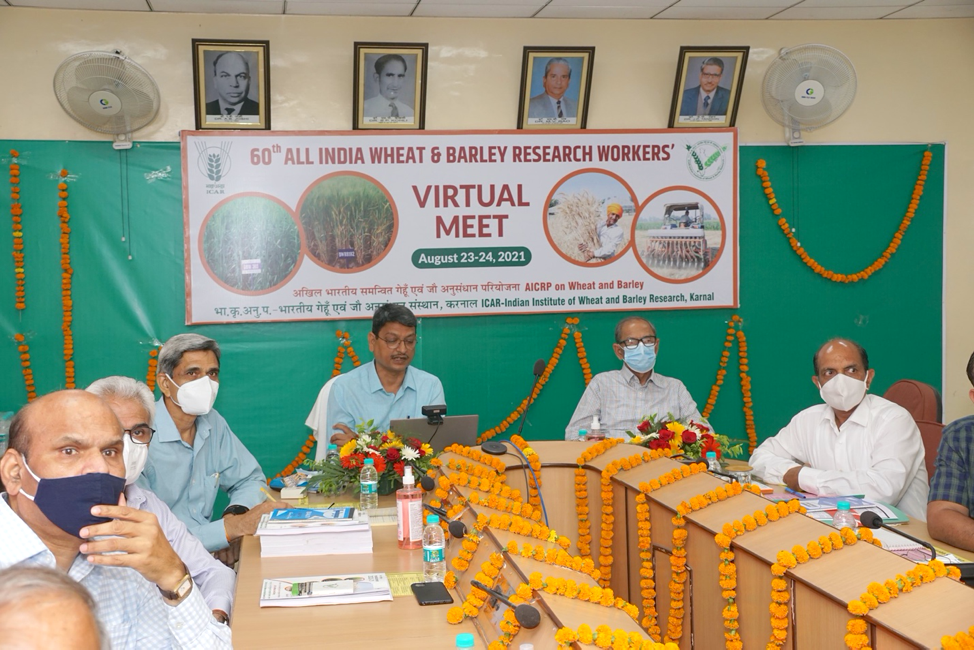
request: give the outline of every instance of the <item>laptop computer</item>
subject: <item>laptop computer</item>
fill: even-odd
[[[476,444],[477,432],[479,419],[479,415],[460,415],[456,416],[444,416],[442,425],[430,425],[425,417],[402,419],[395,419],[390,421],[390,429],[404,439],[413,437],[430,444],[437,451],[441,451],[446,447],[455,443],[466,446],[472,446]]]

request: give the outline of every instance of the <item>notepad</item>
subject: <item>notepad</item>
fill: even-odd
[[[263,581],[260,600],[260,607],[294,607],[320,605],[329,605],[389,601],[393,598],[389,582],[384,573],[369,573],[367,574],[346,574],[327,576],[308,576],[267,579]]]

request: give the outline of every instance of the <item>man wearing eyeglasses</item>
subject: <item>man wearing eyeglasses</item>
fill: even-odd
[[[692,116],[696,115],[713,116],[722,116],[727,115],[730,95],[730,90],[719,85],[724,67],[722,59],[715,57],[711,57],[704,60],[700,67],[699,85],[685,90],[683,94],[680,110],[680,116]]]
[[[327,419],[334,427],[330,442],[340,447],[356,436],[353,429],[359,422],[372,420],[374,429],[383,430],[389,429],[390,420],[411,417],[422,417],[422,406],[445,403],[444,392],[439,378],[410,365],[415,353],[417,319],[406,306],[387,303],[378,308],[373,315],[372,330],[368,335],[368,345],[375,359],[337,378],[328,395]]]
[[[234,571],[215,559],[160,498],[152,492],[135,484],[145,465],[149,444],[155,431],[151,427],[155,414],[154,396],[146,384],[128,377],[110,376],[94,381],[85,391],[103,397],[123,426],[123,460],[126,472],[124,492],[127,506],[154,514],[166,538],[186,567],[216,619],[224,624],[228,622],[233,601],[236,576]]]
[[[622,369],[600,373],[591,380],[578,404],[565,432],[565,440],[580,440],[579,431],[588,428],[594,416],[599,416],[602,430],[607,432],[608,437],[626,437],[624,431],[636,431],[636,427],[643,417],[653,415],[704,422],[693,399],[681,381],[653,372],[659,343],[654,326],[647,320],[638,316],[630,316],[620,320],[615,329],[615,341],[613,349],[617,357],[624,362]]]

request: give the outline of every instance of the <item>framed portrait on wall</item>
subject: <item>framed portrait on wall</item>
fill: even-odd
[[[269,41],[244,41],[192,39],[196,130],[217,129],[242,129],[265,130],[270,129],[271,120],[269,54]]]
[[[727,47],[723,46],[681,46],[669,119],[669,128],[731,127],[735,125],[740,96],[750,46]]]
[[[428,43],[375,43],[355,42],[354,47],[355,58],[353,92],[353,129],[413,129],[420,130],[425,128],[425,102],[428,49]]]
[[[526,46],[523,53],[521,82],[517,129],[578,129],[586,127],[592,69],[594,60],[595,47],[538,47]]]

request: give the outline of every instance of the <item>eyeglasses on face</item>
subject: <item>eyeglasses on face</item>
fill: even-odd
[[[415,348],[417,341],[416,337],[409,337],[404,339],[396,338],[392,338],[376,337],[384,342],[389,349],[394,350],[398,348],[401,344],[405,346],[406,349],[411,349]]]
[[[656,336],[646,336],[641,338],[628,338],[622,341],[619,341],[618,344],[628,349],[635,349],[641,341],[646,347],[655,345],[657,338]]]
[[[141,425],[128,429],[123,429],[123,433],[127,434],[134,443],[144,445],[149,444],[153,435],[156,431],[147,425]]]

